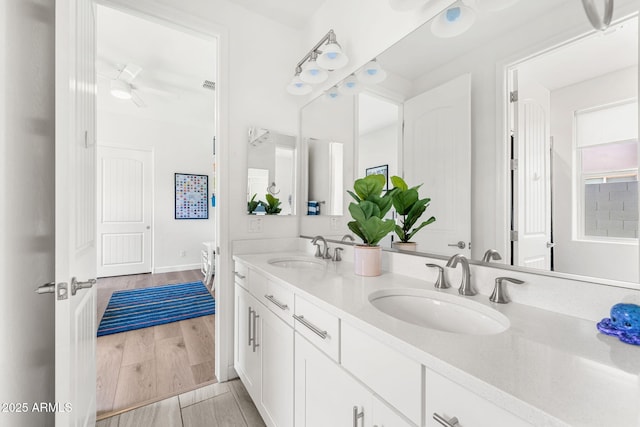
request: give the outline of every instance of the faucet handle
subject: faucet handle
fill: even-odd
[[[509,282],[517,284],[524,284],[525,282],[521,280],[507,277],[499,277],[495,279],[495,286],[493,291],[489,299],[492,302],[504,304],[510,302],[511,300],[508,295],[505,287],[504,282]]]
[[[439,270],[438,275],[438,277],[434,285],[435,288],[440,289],[446,289],[450,287],[449,283],[448,283],[444,274],[444,269],[441,265],[427,263],[426,266],[432,268],[436,268]]]
[[[334,254],[332,260],[337,262],[342,260],[341,255],[342,250],[343,252],[343,248],[339,247],[336,247],[334,250]]]

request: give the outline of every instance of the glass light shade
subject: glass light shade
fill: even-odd
[[[427,0],[389,0],[391,8],[397,11],[407,11],[415,9],[426,3]]]
[[[118,79],[114,79],[116,80],[111,80],[110,87],[110,91],[111,95],[117,98],[122,99],[128,100],[132,98],[131,87],[128,83]]]
[[[472,8],[462,3],[457,3],[440,13],[433,21],[431,27],[432,32],[435,36],[443,38],[448,38],[457,36],[467,31],[472,26],[476,19],[477,15],[476,11]]]
[[[300,74],[300,78],[303,82],[311,84],[315,84],[324,82],[328,77],[328,72],[317,64],[316,60],[312,59],[305,63],[302,67],[302,71]]]
[[[345,66],[348,62],[348,57],[344,53],[341,48],[337,43],[329,43],[321,48],[322,54],[318,56],[317,60],[317,64],[321,67],[328,70],[336,70],[341,68]]]
[[[326,98],[330,101],[331,101],[335,100],[341,96],[341,95],[337,87],[333,86],[335,87],[330,88],[325,94]]]
[[[371,61],[360,69],[356,74],[359,81],[366,84],[376,84],[381,82],[386,79],[386,73],[381,67],[377,61]]]
[[[312,91],[312,87],[308,84],[302,81],[298,75],[295,75],[289,84],[286,88],[287,92],[293,95],[304,95],[308,94]]]
[[[345,79],[339,87],[339,91],[343,94],[348,95],[356,94],[360,92],[362,88],[362,84],[358,80],[355,75],[352,74]]]

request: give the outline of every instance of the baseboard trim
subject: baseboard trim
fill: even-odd
[[[156,273],[165,273],[183,271],[189,270],[200,269],[201,265],[196,263],[196,264],[179,265],[175,266],[161,267],[155,267],[153,272]]]

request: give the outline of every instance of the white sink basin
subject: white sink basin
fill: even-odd
[[[508,318],[501,313],[491,308],[462,296],[421,289],[387,289],[371,293],[369,300],[377,309],[395,318],[420,326],[447,332],[471,335],[488,335],[495,334],[505,331],[510,325]]]
[[[267,261],[270,264],[279,267],[283,268],[304,269],[325,270],[327,264],[325,261],[317,259],[304,257],[298,257],[292,256],[290,257],[274,258]]]

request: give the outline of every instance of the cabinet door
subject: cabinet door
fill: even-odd
[[[531,425],[518,417],[471,392],[451,381],[432,371],[427,368],[425,381],[426,393],[426,426],[431,427],[441,427],[442,423],[436,421],[433,417],[441,417],[454,425],[451,419],[456,417],[460,427],[491,427],[498,426],[521,427],[531,427]]]
[[[406,420],[391,409],[384,403],[377,398],[374,398],[373,403],[373,427],[415,427],[415,425]]]
[[[372,426],[372,396],[364,387],[343,370],[339,366],[300,335],[295,332],[295,427],[368,427]],[[362,416],[354,420],[358,414],[364,414]]]
[[[262,356],[262,388],[260,405],[267,425],[281,427],[293,427],[293,391],[294,335],[293,328],[273,313],[267,309],[263,309],[261,314],[262,320],[261,326],[260,345]]]
[[[234,366],[251,397],[256,401],[260,391],[260,357],[261,349],[259,344],[260,336],[260,324],[261,320],[259,312],[259,303],[250,294],[236,283],[235,288],[235,338],[234,342],[235,352],[235,357]]]

